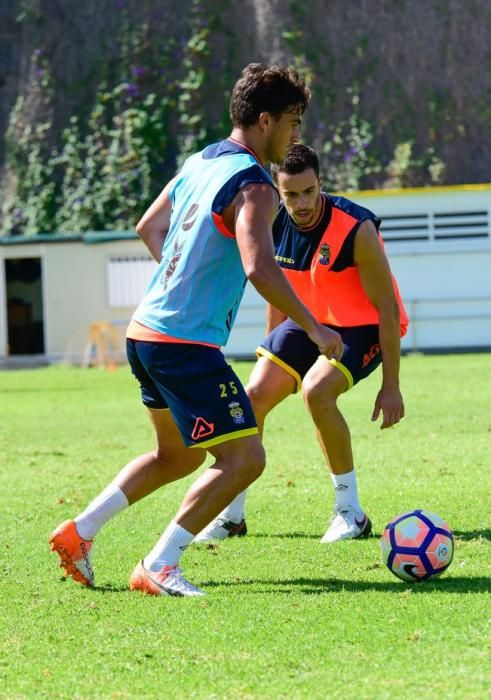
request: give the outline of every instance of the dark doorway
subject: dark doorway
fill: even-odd
[[[42,288],[42,271],[40,258],[5,259],[5,271],[7,306],[8,348],[9,355],[38,354],[44,353],[44,334]]]

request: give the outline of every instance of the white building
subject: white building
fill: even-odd
[[[0,238],[0,363],[28,355],[52,361],[82,359],[85,350],[87,360],[98,341],[93,328],[99,329],[99,340],[108,345],[118,344],[115,360],[120,360],[125,326],[141,296],[155,265],[141,242],[131,232],[81,235]],[[466,186],[367,191],[346,195],[375,212],[383,219],[382,232],[393,271],[398,281],[411,321],[409,332],[403,341],[403,350],[444,350],[491,349],[491,184]],[[251,357],[264,334],[264,302],[249,284],[225,354],[235,357]]]

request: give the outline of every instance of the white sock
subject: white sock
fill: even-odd
[[[76,529],[81,538],[87,540],[92,540],[106,522],[129,505],[127,498],[121,489],[113,484],[109,484],[89,505],[82,513],[75,518]]]
[[[336,507],[339,509],[348,506],[353,508],[357,514],[361,514],[363,511],[359,502],[356,475],[355,469],[347,473],[337,475],[331,473],[331,477],[335,491]]]
[[[244,510],[246,494],[247,494],[247,489],[237,495],[233,500],[222,512],[220,516],[226,518],[234,523],[239,524],[244,518]]]
[[[165,566],[173,566],[177,564],[184,552],[194,539],[195,535],[186,530],[172,520],[164,533],[151,551],[144,559],[144,567],[148,570],[156,572],[160,571]]]

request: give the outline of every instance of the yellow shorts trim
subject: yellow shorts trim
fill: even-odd
[[[345,391],[349,391],[353,387],[354,383],[353,377],[349,369],[336,359],[330,359],[326,358],[328,362],[334,366],[341,371],[346,378],[348,382],[348,386]]]
[[[217,437],[198,443],[188,446],[191,448],[206,448],[213,446],[232,440],[244,437],[255,435],[259,433],[258,427],[241,430],[226,434],[221,435]]]
[[[291,367],[282,360],[261,346],[256,349],[256,356],[263,356],[267,358],[279,366],[287,372],[291,376],[296,380],[297,386],[294,393],[295,393],[301,389],[302,380],[298,372]]]

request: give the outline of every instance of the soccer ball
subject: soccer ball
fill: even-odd
[[[446,522],[437,515],[426,510],[417,509],[400,515],[391,521],[386,527],[380,541],[383,561],[394,575],[405,581],[412,582],[422,581],[439,575],[447,569],[452,561],[454,548],[453,536]]]

